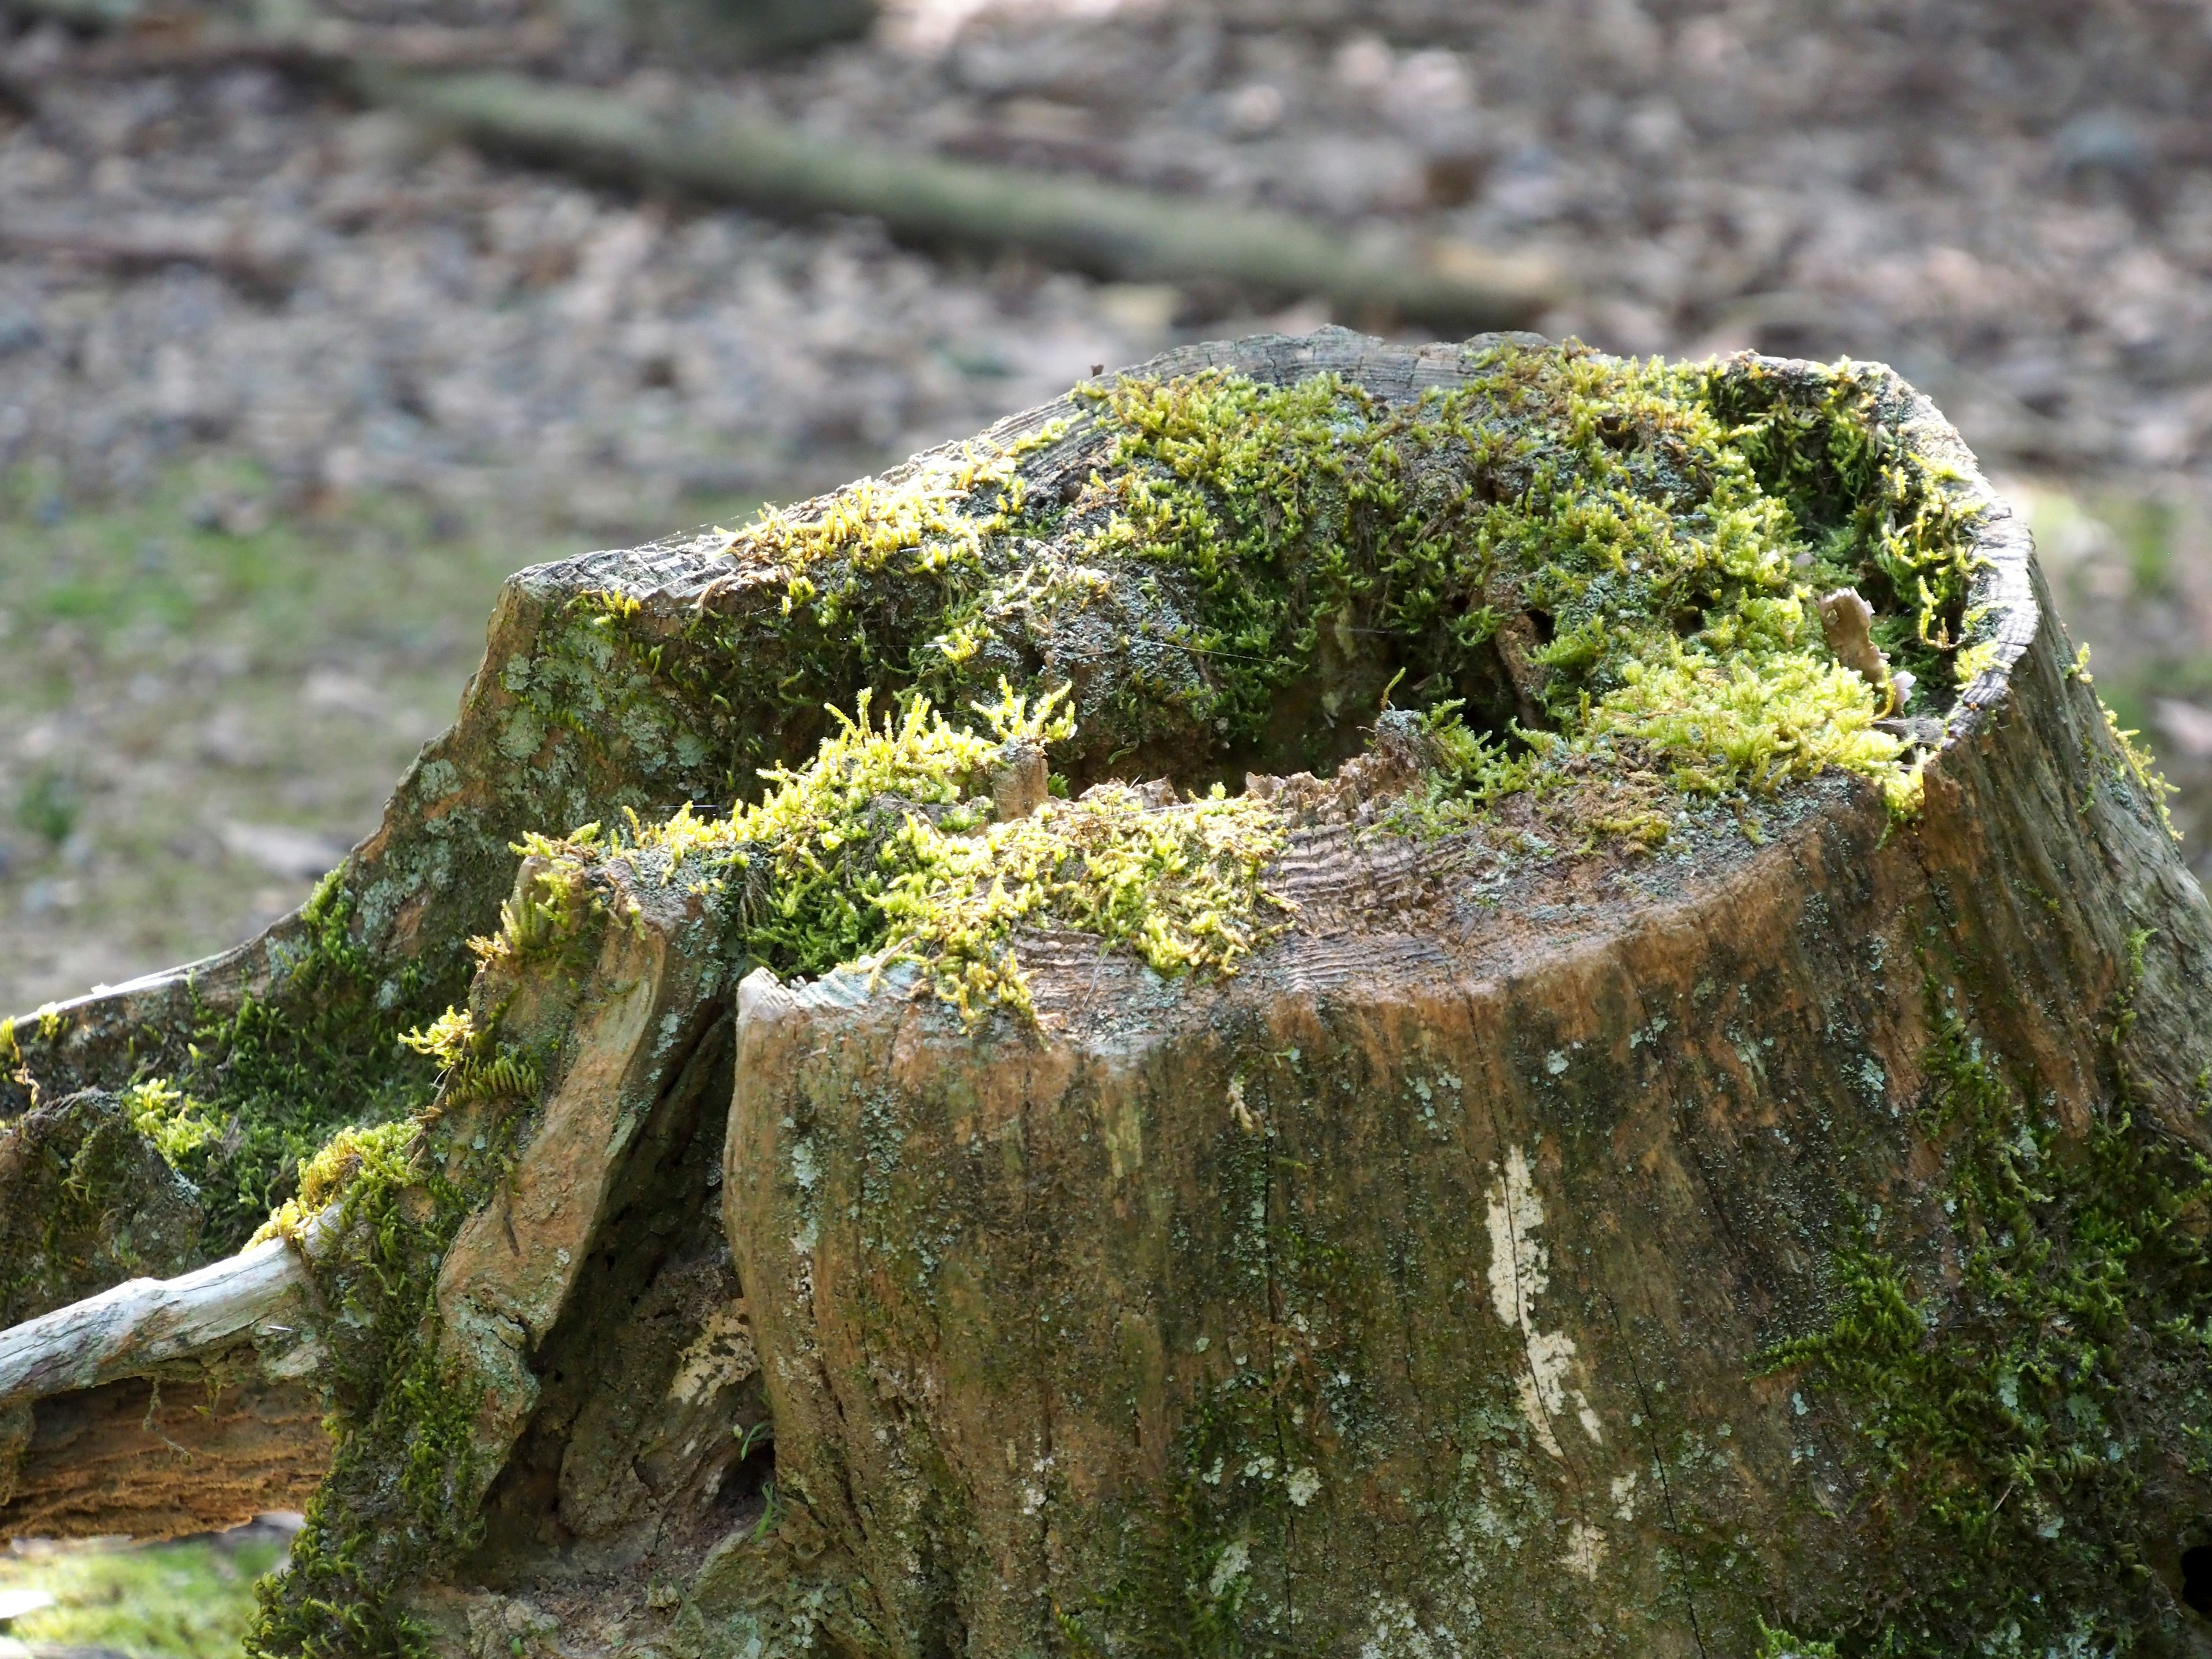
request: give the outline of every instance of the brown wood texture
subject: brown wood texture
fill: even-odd
[[[484,1384],[485,1544],[413,1588],[416,1605],[456,1654],[540,1642],[611,1654],[641,1638],[714,1655],[772,1650],[802,1626],[846,1655],[1202,1650],[1240,1627],[1302,1653],[1707,1656],[1757,1650],[1762,1620],[1817,1632],[1911,1601],[1894,1493],[1851,1400],[1764,1357],[1834,1316],[1844,1255],[1871,1239],[1905,1254],[1941,1324],[1972,1246],[1946,1204],[1952,1151],[1926,1116],[1942,1031],[1963,1029],[2068,1152],[2123,1118],[2166,1148],[2211,1154],[2201,1081],[2212,1054],[2212,915],[2073,661],[2020,526],[1932,405],[1890,381],[1901,438],[1949,469],[1979,538],[1972,605],[1998,648],[1948,714],[1919,817],[1896,822],[1870,784],[1833,773],[1732,818],[1683,819],[1662,855],[1538,856],[1358,836],[1358,789],[1265,781],[1302,817],[1274,873],[1300,907],[1297,927],[1225,985],[1164,981],[1081,935],[1020,939],[1040,1019],[969,1030],[900,976],[840,971],[804,985],[707,973],[708,901],[636,878],[587,972],[520,981],[516,1003],[580,1034],[520,1150],[516,1182],[465,1229],[439,1287],[449,1356]],[[562,724],[532,712],[582,592],[616,591],[672,643],[731,586],[720,538],[699,538],[541,567],[510,582],[458,727],[427,750],[347,870],[379,951],[420,958],[496,907],[514,866],[489,839],[607,816],[623,791],[659,803],[714,796],[683,744],[635,738],[636,696],[575,700]],[[2212,1525],[2212,1490],[2186,1432],[2201,1373],[2127,1374],[2146,1651],[2204,1651],[2179,1596],[2179,1553]],[[1474,346],[1405,348],[1334,331],[1182,350],[1142,368],[1163,376],[1214,365],[1282,382],[1329,370],[1398,402],[1468,375]],[[83,1060],[179,994],[172,980],[69,1010]],[[103,1448],[119,1409],[63,1441],[58,1414],[91,1395],[41,1402],[26,1472]],[[1088,471],[1097,439],[1079,428],[1027,463],[1036,489]],[[1000,444],[1081,412],[1066,400],[994,428]],[[215,969],[216,985],[267,969],[266,942]],[[756,1438],[773,1421],[775,1502],[768,1507]]]
[[[329,1464],[331,1449],[319,1394],[312,1386],[254,1382],[223,1386],[190,1377],[159,1388],[152,1379],[133,1378],[18,1407],[18,1453],[11,1483],[4,1460],[0,1460],[0,1536],[70,1537],[121,1534],[152,1539],[222,1530],[270,1510],[303,1508]],[[7,1444],[7,1419],[0,1416],[0,1448]]]

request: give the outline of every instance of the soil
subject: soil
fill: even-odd
[[[1178,341],[1331,321],[1314,301],[1212,288],[1100,283],[1026,262],[900,248],[866,221],[792,222],[604,191],[481,155],[259,64],[115,71],[99,41],[45,22],[0,36],[0,1000],[21,1007],[222,946],[285,908],[361,834],[415,746],[451,715],[499,574],[535,559],[641,538],[836,483]],[[739,70],[707,70],[563,14],[553,70],[653,103],[706,85],[824,131],[1308,213],[1354,234],[1381,225],[1556,259],[1580,290],[1539,325],[1621,352],[1696,355],[1738,348],[1886,359],[1935,396],[2037,525],[2066,616],[2096,644],[2099,684],[2177,777],[2184,828],[2212,823],[2212,15],[2200,1],[1689,4],[1420,0],[896,1],[868,38]],[[520,0],[354,0],[357,20],[515,25]],[[1334,319],[1415,336],[1401,319]]]

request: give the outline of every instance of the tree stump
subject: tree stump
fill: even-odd
[[[1334,331],[1180,350],[759,526],[538,568],[509,582],[460,716],[308,910],[235,954],[17,1024],[16,1110],[88,1087],[120,1095],[101,1188],[31,1180],[45,1103],[0,1127],[19,1319],[134,1270],[120,1213],[198,1182],[173,1254],[242,1243],[236,1212],[282,1201],[255,1254],[163,1286],[134,1285],[0,1332],[0,1531],[204,1526],[261,1456],[272,1493],[331,1457],[289,1573],[265,1590],[258,1651],[669,1655],[1577,1654],[2212,1652],[2211,915],[2165,830],[2159,784],[2110,720],[2051,611],[2024,532],[1936,410],[1884,368],[1740,357],[1692,369],[1626,364],[1516,335],[1410,349]],[[113,1390],[232,1401],[235,1454],[88,1482],[127,1427]],[[331,1407],[337,1449],[277,1405],[314,1389]]]

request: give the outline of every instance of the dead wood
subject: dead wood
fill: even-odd
[[[508,74],[436,74],[419,65],[461,62],[477,51],[495,57],[525,45],[520,39],[432,30],[382,31],[307,17],[283,26],[246,32],[160,24],[104,50],[112,66],[144,58],[184,67],[197,52],[223,58],[248,55],[334,78],[367,100],[419,116],[471,143],[599,177],[790,215],[849,214],[877,217],[896,235],[922,244],[1022,251],[1046,262],[1109,278],[1165,282],[1227,281],[1282,296],[1318,295],[1355,314],[1405,317],[1456,329],[1522,327],[1565,294],[1562,276],[1539,260],[1384,234],[1356,234],[1291,216],[1176,198],[1081,178],[964,161],[828,137],[724,103],[700,98],[672,117],[647,110],[616,94]],[[116,0],[8,0],[8,10],[90,26],[161,16]]]
[[[0,1333],[0,1412],[31,1401],[216,1356],[258,1340],[272,1354],[266,1368],[271,1375],[301,1374],[313,1367],[313,1352],[300,1354],[314,1295],[308,1262],[325,1245],[335,1218],[317,1215],[290,1237],[272,1238],[242,1253],[171,1280],[135,1279]]]
[[[2193,1653],[2181,1559],[2212,1524],[2197,1440],[2212,1380],[2181,1307],[2212,1307],[2202,1234],[2211,921],[2049,609],[2025,533],[1932,405],[1888,373],[1741,357],[1715,371],[1740,390],[1821,407],[1846,373],[1962,530],[1972,653],[1929,719],[1918,804],[1895,814],[1864,775],[1834,769],[1771,793],[1607,794],[1638,761],[1622,746],[1446,834],[1400,832],[1383,818],[1438,763],[1437,730],[1402,708],[1373,717],[1371,735],[1285,724],[1310,768],[1247,782],[1283,830],[1266,872],[1289,921],[1232,978],[1170,977],[1091,931],[1043,926],[1012,939],[1035,1014],[963,1022],[908,963],[776,974],[739,951],[757,868],[681,863],[705,833],[506,852],[525,833],[715,799],[732,761],[802,757],[821,735],[777,700],[788,570],[715,534],[566,562],[510,582],[459,726],[428,749],[344,874],[380,960],[415,963],[487,931],[442,1095],[418,1120],[471,1199],[419,1276],[418,1407],[382,1385],[350,1397],[323,1523],[382,1577],[280,1586],[278,1644],[309,1648],[323,1600],[423,1620],[447,1654],[829,1651],[894,1659],[949,1651],[1173,1650],[1195,1631],[1324,1654],[1456,1646],[1527,1656],[1753,1651],[1776,1623],[1826,1639],[1907,1607],[1966,1629],[1994,1605],[2030,1620],[2045,1595]],[[1145,382],[1226,368],[1268,386],[1337,374],[1395,410],[1494,372],[1500,340],[1407,349],[1334,331],[1190,349],[1140,368]],[[1105,572],[1022,611],[1020,644],[1103,712],[1145,695],[1144,631]],[[2005,1501],[1994,1553],[1912,1504],[1920,1417],[2036,1391],[2096,1443],[2055,1475],[1996,1418],[1942,1418],[1948,1502]],[[1021,553],[1045,569],[1115,441],[1094,401],[1072,398],[994,428],[1032,499],[1073,505]],[[57,1010],[21,1064],[112,1074],[184,1019],[176,975]],[[2045,1275],[2080,1250],[2127,1310],[2093,1357],[2069,1335],[2064,1380],[1982,1368],[2069,1320]],[[1194,776],[1208,726],[1092,755],[1059,744],[1070,788]],[[999,749],[975,779],[979,815],[1004,823],[1039,811],[1034,757]],[[205,971],[208,997],[278,986],[299,922]],[[1499,732],[1541,690],[1530,632],[1518,660],[1478,661]],[[435,1422],[451,1473],[416,1509],[398,1478]],[[13,1443],[45,1446],[100,1388],[43,1398]],[[2118,1215],[2161,1217],[2154,1272],[2112,1251]],[[1126,792],[1158,824],[1193,807],[1168,783]],[[842,500],[878,499],[956,458],[948,448]],[[1977,1298],[1965,1275],[2014,1249],[2003,1297]],[[70,1351],[142,1360],[149,1345],[107,1334]],[[1363,672],[1356,617],[1330,673]]]

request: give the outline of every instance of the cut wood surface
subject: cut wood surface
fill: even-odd
[[[2212,908],[2175,858],[2151,778],[2116,734],[2050,610],[2025,532],[1935,407],[1885,369],[1741,357],[1669,380],[1522,337],[1411,349],[1328,331],[1179,351],[763,526],[566,561],[514,579],[456,728],[427,749],[332,890],[356,906],[344,945],[420,970],[485,935],[431,1047],[445,1072],[403,1159],[349,1198],[368,1224],[313,1268],[339,1447],[261,1639],[286,1652],[416,1620],[441,1651],[930,1654],[1214,1650],[1604,1656],[1757,1652],[1768,1632],[1948,1656],[1996,1629],[2201,1654],[2185,1555],[2212,1542],[2212,1492],[2197,1443],[2212,1396],[2204,1066],[2212,1055]],[[1486,629],[1380,625],[1391,597],[1355,588],[1266,696],[1237,706],[1166,524],[1134,554],[1109,532],[1145,418],[1231,422],[1304,388],[1282,443],[1378,434],[1329,478],[1413,455],[1390,520],[1346,520],[1505,617]],[[1630,604],[1647,540],[1579,589],[1609,628],[1653,627],[1653,655],[1579,702],[1559,695],[1581,628],[1559,564],[1512,566],[1454,511],[1534,534],[1514,435],[1562,385],[1612,387],[1555,450],[1686,513],[1692,442],[1797,503],[1750,552],[1696,609]],[[854,848],[884,863],[918,847],[947,860],[1034,854],[1062,885],[1000,939],[991,905],[1033,898],[1034,872],[976,862],[889,933],[799,968],[780,933]],[[1833,764],[1723,774],[1723,702],[1613,742],[1589,722],[1686,659],[1770,712],[1789,661],[1843,701],[1826,725],[1797,708],[1769,766],[1850,737]],[[86,1083],[177,1014],[173,980],[68,1006],[16,1033],[25,1078],[67,1065]],[[947,664],[944,707],[989,708],[989,674],[1021,675],[988,733],[832,720],[888,677],[831,624]],[[91,1381],[154,1352],[130,1316],[176,1291],[131,1287],[9,1334],[77,1356],[23,1375]],[[336,912],[323,907],[201,976],[218,994],[278,1006]],[[1186,519],[1241,507],[1207,466],[1267,449],[1249,424],[1169,452]],[[1935,526],[1954,599],[1905,614],[1899,525]],[[1877,553],[1796,593],[1793,541],[1858,526]],[[98,1390],[50,1395],[15,1426],[16,1466],[59,1471],[58,1424]],[[1161,861],[1115,898],[1148,920],[1121,933],[1078,902],[1133,845]],[[958,641],[933,610],[972,544],[983,593]],[[927,513],[1048,503],[1016,533]],[[1821,474],[1827,501],[1785,459],[1877,454],[1884,466]],[[1746,617],[1776,628],[1763,657],[1714,657]],[[1496,791],[1486,802],[1445,788],[1446,743]],[[786,843],[775,826],[823,799],[851,810]],[[1857,627],[1826,643],[1818,602],[1849,589]],[[1038,746],[1060,783],[1004,791]],[[1434,671],[1422,709],[1393,706],[1401,673]],[[1906,659],[1920,672],[1911,720],[1888,720]],[[967,760],[911,782],[932,742]],[[768,804],[735,779],[786,765]]]

